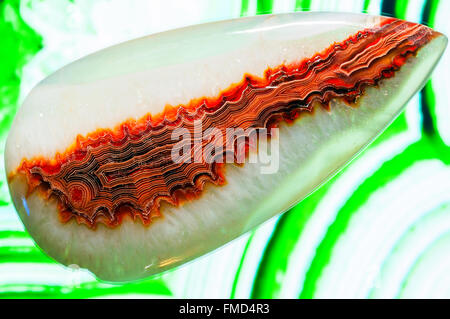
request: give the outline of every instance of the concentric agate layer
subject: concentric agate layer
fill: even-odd
[[[191,146],[206,148],[207,140],[195,140],[194,123],[201,123],[203,133],[211,128],[218,129],[225,137],[227,128],[268,128],[276,126],[280,123],[298,121],[302,112],[313,112],[313,103],[318,102],[328,110],[332,99],[342,99],[354,107],[358,107],[358,99],[369,86],[377,86],[381,80],[393,77],[409,58],[415,55],[420,48],[432,40],[436,35],[432,30],[424,26],[394,19],[382,19],[380,25],[362,30],[339,43],[335,43],[311,57],[294,63],[270,66],[262,78],[251,74],[244,74],[240,82],[232,85],[215,97],[199,97],[186,104],[165,108],[163,113],[146,115],[138,120],[130,120],[119,123],[114,129],[100,128],[85,136],[79,136],[73,144],[68,146],[65,152],[56,154],[53,158],[39,156],[23,159],[20,165],[8,178],[12,179],[17,173],[26,176],[29,194],[38,192],[47,199],[56,199],[61,220],[65,222],[73,218],[93,228],[100,222],[112,227],[120,225],[123,216],[128,215],[139,219],[145,224],[150,224],[154,217],[160,216],[160,206],[163,201],[175,206],[186,200],[199,200],[206,184],[224,185],[228,179],[224,164],[213,161],[188,161],[179,163],[172,160],[171,153],[178,140],[171,138],[177,128],[187,129],[191,134]],[[228,151],[223,144],[224,152]]]

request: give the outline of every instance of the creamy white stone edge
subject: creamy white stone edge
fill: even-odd
[[[76,264],[90,270],[103,280],[120,281],[138,279],[171,268],[217,248],[278,213],[283,212],[306,196],[354,156],[387,125],[392,121],[412,95],[422,86],[445,49],[447,39],[442,36],[435,39],[419,51],[417,58],[413,58],[391,79],[383,81],[380,88],[369,88],[356,109],[338,101],[332,101],[332,112],[325,111],[319,107],[314,115],[303,117],[292,125],[281,125],[279,137],[280,147],[280,171],[271,175],[260,175],[260,164],[245,164],[243,168],[228,164],[226,174],[227,184],[219,187],[209,185],[200,200],[189,202],[177,208],[165,204],[162,208],[164,217],[157,220],[148,228],[127,218],[120,227],[112,230],[101,224],[95,232],[73,221],[63,225],[59,222],[55,203],[43,201],[39,196],[34,194],[25,199],[24,194],[26,187],[23,180],[15,179],[10,185],[13,200],[27,229],[40,247],[55,259],[67,265]]]
[[[170,31],[127,42],[95,53],[66,66],[44,80],[32,90],[17,113],[7,141],[6,152],[6,171],[9,173],[16,169],[22,159],[40,155],[52,158],[56,152],[64,152],[74,141],[78,134],[85,135],[100,128],[113,128],[127,119],[137,119],[147,114],[157,114],[163,111],[165,105],[187,104],[191,99],[207,96],[216,96],[233,83],[239,82],[245,73],[261,76],[268,66],[272,67],[310,57],[328,47],[334,42],[341,42],[358,31],[379,24],[381,18],[360,14],[326,13],[294,13],[244,18],[212,23]]]

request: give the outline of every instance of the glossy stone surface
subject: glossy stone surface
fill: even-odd
[[[341,42],[361,31],[377,28],[384,19],[365,15],[318,13],[299,13],[239,19],[176,30],[132,41],[107,49],[78,61],[60,70],[42,82],[32,91],[17,115],[10,133],[5,156],[12,197],[23,222],[40,247],[57,260],[65,264],[77,264],[92,271],[102,279],[117,281],[136,279],[171,268],[216,248],[280,212],[284,212],[316,188],[352,158],[393,120],[411,96],[422,86],[444,50],[447,42],[444,36],[432,32],[433,38],[419,49],[416,56],[411,56],[395,75],[365,89],[356,106],[350,106],[341,99],[331,99],[329,112],[315,101],[310,105],[314,112],[303,115],[290,124],[281,121],[279,135],[272,137],[279,142],[280,157],[279,168],[274,174],[261,174],[262,163],[239,165],[227,164],[225,172],[226,183],[220,186],[206,184],[201,196],[178,207],[162,202],[161,215],[145,227],[139,220],[124,218],[119,226],[112,228],[100,223],[94,230],[72,219],[63,224],[58,217],[58,201],[53,197],[47,199],[37,192],[28,193],[29,184],[24,175],[14,173],[24,159],[51,158],[72,146],[78,135],[85,136],[98,129],[113,128],[124,121],[162,113],[166,105],[184,105],[197,98],[216,96],[248,74],[263,78],[265,69],[299,62],[327,49],[335,42]],[[367,63],[367,56],[357,54],[351,58],[358,63]]]

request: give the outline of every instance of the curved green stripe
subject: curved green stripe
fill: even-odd
[[[80,298],[94,298],[105,297],[109,295],[129,294],[158,295],[171,296],[172,294],[161,279],[137,283],[133,283],[116,286],[107,284],[87,283],[83,283],[79,285],[72,286],[68,286],[29,284],[18,285],[16,284],[0,285],[0,298]]]
[[[257,274],[255,278],[259,278],[255,282],[252,291],[252,298],[272,298],[277,296],[281,288],[279,281],[280,275],[286,273],[289,257],[307,221],[313,214],[322,197],[326,194],[334,181],[338,178],[339,174],[317,191],[281,217],[267,246],[264,254],[261,260]],[[403,112],[378,139],[372,145],[376,145],[399,133],[407,130],[408,128],[406,117]],[[308,10],[312,1],[296,0],[296,10]],[[365,1],[363,9],[367,11],[370,1]],[[406,7],[398,12],[406,15]]]
[[[295,7],[295,11],[309,11],[311,6],[311,0],[296,0]]]
[[[368,12],[368,9],[370,5],[370,0],[364,0],[362,12],[366,12],[364,13]]]
[[[262,258],[255,278],[257,278],[254,283],[251,296],[253,298],[277,298],[281,289],[280,276],[284,276],[287,270],[289,258],[308,221],[313,214],[316,208],[325,194],[327,194],[333,183],[337,180],[340,173],[327,183],[300,203],[280,217],[273,234],[267,245]]]
[[[231,299],[235,298],[236,291],[240,276],[241,271],[245,260],[247,255],[248,249],[253,238],[255,233],[255,231],[253,231],[248,239],[243,251],[239,265],[234,278],[231,292],[230,297]]]
[[[2,47],[0,54],[2,61],[0,68],[0,101],[3,114],[0,119],[0,135],[5,135],[15,112],[19,92],[20,74],[23,66],[42,46],[40,37],[21,20],[19,12],[19,0],[0,1],[0,32]],[[277,279],[286,273],[289,258],[308,220],[313,214],[324,195],[328,193],[336,177],[279,219],[273,235],[269,240],[258,268],[252,290],[252,297],[259,298],[277,297],[282,288]],[[437,133],[434,94],[431,80],[423,90],[421,96],[423,131],[428,134],[421,141],[409,147],[401,154],[392,160],[396,163],[387,162],[367,181],[361,184],[355,193],[338,213],[335,223],[343,234],[346,224],[346,218],[350,218],[378,187],[382,187],[398,175],[394,174],[397,165],[407,167],[419,159],[436,156],[446,163],[450,162],[449,149],[445,147]],[[115,294],[135,293],[171,295],[169,290],[160,279],[138,283],[114,286],[96,282],[83,284],[78,287],[50,285],[17,284],[11,285],[0,285],[0,298],[12,297],[19,298],[52,298],[56,297],[71,298],[80,298],[99,297]],[[313,296],[316,283],[331,254],[333,247],[340,235],[331,228],[325,237],[325,243],[320,246],[305,279],[305,286],[300,296]],[[24,246],[0,247],[0,263],[25,262],[54,263],[36,247]],[[407,120],[403,113],[375,143],[377,144],[400,132],[407,130]],[[434,15],[438,8],[439,1],[426,1],[424,7],[422,21],[434,26]],[[382,5],[387,7],[393,4],[393,15],[405,19],[407,1],[401,0],[396,2],[385,0]],[[250,238],[244,250],[234,281],[231,295],[234,297],[242,267],[246,259],[251,240]],[[30,239],[26,232],[16,231],[0,231],[0,239]],[[257,14],[272,12],[274,2],[257,0]],[[295,0],[295,10],[309,10],[312,0]],[[242,0],[241,16],[248,15],[249,0]],[[367,11],[371,0],[364,0],[363,10]],[[8,203],[0,199],[0,206]],[[402,158],[407,160],[401,164]],[[384,180],[382,176],[387,173]]]
[[[399,176],[409,167],[419,160],[435,158],[442,159],[446,164],[450,163],[450,154],[449,149],[444,146],[440,140],[424,138],[418,142],[413,144],[406,148],[403,152],[392,159],[384,163],[373,175],[365,180],[355,191],[346,203],[338,212],[336,219],[330,226],[324,238],[316,250],[316,254],[310,267],[307,272],[304,286],[300,294],[300,298],[313,298],[316,287],[325,267],[330,261],[333,249],[340,236],[344,234],[352,217],[376,190],[380,189]]]
[[[257,0],[257,14],[267,14],[272,13],[273,5],[273,0]]]
[[[248,15],[249,1],[250,0],[241,0],[241,8],[240,15],[241,17],[246,16]]]
[[[406,19],[406,16],[408,4],[409,1],[407,0],[397,0],[395,3],[395,16],[400,19]]]
[[[407,168],[419,159],[432,158],[436,157],[442,159],[445,163],[449,163],[450,157],[449,148],[446,147],[439,138],[433,138],[429,139],[424,137],[421,141],[410,146],[404,152],[393,159],[383,164],[380,169],[363,183],[359,187],[338,213],[336,220],[330,227],[324,239],[317,249],[315,258],[308,272],[302,292],[300,293],[300,297],[305,298],[309,298],[313,296],[317,283],[324,268],[330,260],[333,248],[338,239],[344,232],[351,218],[362,205],[366,202],[373,191],[380,188],[396,178]],[[431,105],[434,105],[434,96],[432,88],[430,81],[421,93],[421,103],[422,111],[429,110]],[[436,13],[438,1],[427,1],[424,10],[424,14],[429,20],[433,20],[432,16],[427,16],[428,12]],[[406,3],[396,2],[395,11],[395,15],[400,18],[406,17]],[[423,125],[425,132],[427,127],[435,127],[431,116],[427,117],[427,113],[422,112],[423,116]],[[392,14],[393,6],[393,2],[384,0],[382,9],[384,13]]]

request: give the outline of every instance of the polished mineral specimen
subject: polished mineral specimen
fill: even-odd
[[[395,118],[412,95],[421,88],[444,51],[447,41],[444,36],[425,26],[396,19],[359,14],[298,13],[245,18],[196,26],[162,33],[124,43],[101,51],[68,65],[43,81],[30,93],[16,117],[8,139],[5,156],[10,189],[15,205],[24,224],[39,246],[55,259],[65,264],[77,264],[92,271],[100,278],[112,281],[132,280],[153,274],[183,263],[218,247],[271,217],[286,210],[309,194],[350,160]]]

